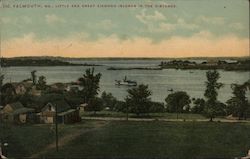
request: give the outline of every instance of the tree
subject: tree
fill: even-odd
[[[217,100],[218,93],[217,91],[224,85],[221,83],[217,82],[220,77],[219,72],[215,70],[211,71],[206,72],[206,74],[207,80],[205,84],[206,84],[206,89],[204,95],[206,99],[205,106],[205,112],[206,114],[210,119],[211,122],[216,115],[218,109],[217,106],[220,106],[219,102]]]
[[[4,84],[1,88],[1,104],[4,105],[11,103],[16,101],[16,96],[17,98],[14,86],[10,83],[8,83]]]
[[[101,96],[102,102],[103,100],[103,105],[105,108],[108,107],[111,109],[109,110],[113,110],[117,101],[117,100],[111,93],[107,93],[104,91]]]
[[[165,100],[167,104],[167,110],[172,113],[174,112],[177,113],[177,120],[178,118],[178,113],[180,113],[184,112],[185,108],[189,108],[189,105],[191,102],[189,95],[185,92],[183,91],[179,91],[177,92],[176,92],[169,94]]]
[[[152,113],[161,113],[165,112],[165,110],[164,103],[156,102],[151,102],[149,112]]]
[[[31,72],[31,78],[34,86],[35,84],[36,86],[37,80],[36,72],[38,71],[34,70],[32,71]]]
[[[1,75],[0,78],[0,106],[2,103],[2,87],[3,85],[4,75]]]
[[[78,80],[81,86],[83,86],[83,88],[82,92],[86,103],[88,103],[89,102],[91,98],[95,98],[99,91],[99,84],[101,76],[101,73],[94,74],[94,68],[90,69],[86,69],[85,74],[84,73],[83,77],[79,78]]]
[[[191,108],[191,112],[194,113],[200,114],[204,112],[205,104],[205,100],[201,98],[197,98],[199,99],[195,99],[193,103],[194,103],[194,106]]]
[[[0,75],[0,90],[2,86],[3,85],[4,75]]]
[[[125,99],[126,104],[125,104],[130,112],[133,113],[135,113],[138,117],[141,114],[149,113],[150,106],[151,102],[151,98],[150,97],[152,93],[151,92],[148,88],[148,85],[144,85],[142,84],[136,87],[137,88],[132,88],[127,90],[128,94],[126,98]]]
[[[246,96],[246,92],[249,87],[249,81],[241,85],[237,84],[232,84],[231,87],[233,91],[233,97],[227,101],[227,108],[228,112],[234,115],[234,116],[238,116],[239,120],[244,117],[246,120],[246,114],[249,108],[248,100],[247,100]]]
[[[44,76],[39,76],[38,82],[37,85],[37,89],[41,90],[45,90],[47,86],[46,85],[46,77]]]
[[[94,111],[94,114],[96,114],[96,111],[101,111],[103,108],[103,104],[102,99],[98,98],[99,97],[95,97],[90,99],[86,108],[86,111]]]
[[[116,103],[113,109],[114,111],[126,113],[127,111],[126,103],[123,101],[118,101],[120,100],[116,101]]]

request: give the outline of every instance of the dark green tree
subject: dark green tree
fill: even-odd
[[[0,105],[2,105],[2,89],[4,77],[4,75],[1,75],[0,78]]]
[[[141,114],[149,113],[151,101],[151,99],[150,97],[152,93],[151,92],[148,88],[148,85],[144,85],[142,84],[136,87],[137,88],[132,88],[127,90],[128,94],[126,98],[125,99],[126,104],[125,104],[128,108],[128,109],[131,113],[135,113],[138,117]]]
[[[91,98],[88,103],[88,106],[86,107],[86,111],[93,111],[95,115],[97,111],[101,111],[103,108],[103,102],[101,98],[95,97],[93,98]]]
[[[2,86],[3,85],[4,75],[0,75],[0,90]]]
[[[165,112],[165,110],[164,103],[156,102],[151,102],[149,112],[152,113],[161,113]]]
[[[249,108],[249,106],[248,101],[246,96],[246,92],[249,87],[249,83],[247,82],[245,82],[245,83],[241,85],[237,84],[232,84],[231,87],[233,91],[233,97],[227,101],[227,112],[233,114],[233,116],[238,116],[239,120],[243,118],[247,119],[246,118],[246,114]]]
[[[200,114],[204,113],[205,104],[205,100],[201,98],[197,98],[199,99],[195,99],[193,103],[194,103],[194,105],[191,109],[191,112],[194,113]]]
[[[34,86],[35,84],[36,86],[37,80],[36,72],[38,71],[34,70],[32,71],[31,72],[31,78]]]
[[[85,74],[84,73],[83,77],[79,78],[78,81],[79,81],[81,86],[83,86],[83,88],[82,92],[86,103],[88,103],[89,102],[91,98],[95,98],[99,91],[99,84],[101,76],[101,73],[94,74],[94,68],[90,69],[86,69]]]
[[[114,111],[126,113],[127,111],[126,103],[123,101],[118,101],[120,100],[116,101],[116,103],[113,109]]]
[[[107,93],[104,91],[101,96],[102,101],[103,99],[103,104],[104,108],[109,107],[111,111],[112,110],[113,110],[116,104],[117,100],[111,93]]]
[[[220,106],[220,105],[218,101],[217,102],[218,91],[223,85],[223,84],[218,82],[218,80],[220,77],[220,75],[218,71],[215,70],[211,71],[206,72],[206,74],[207,80],[205,84],[206,84],[206,89],[204,95],[206,99],[205,106],[205,113],[210,119],[211,122],[216,115],[219,108],[216,108]]]
[[[8,83],[4,84],[1,88],[1,104],[4,105],[11,103],[16,101],[17,98],[14,86],[10,83]]]
[[[183,91],[180,91],[176,92],[169,94],[165,100],[167,104],[167,110],[172,113],[174,112],[177,113],[177,119],[178,117],[178,113],[182,113],[186,111],[189,107],[189,105],[191,102],[189,95],[185,92]]]
[[[39,78],[36,86],[37,88],[37,89],[41,90],[45,90],[47,88],[46,83],[46,77],[44,76],[39,76]]]

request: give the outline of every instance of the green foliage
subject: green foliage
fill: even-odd
[[[200,114],[204,113],[205,104],[205,100],[201,98],[196,99],[194,101],[194,105],[191,109],[191,112],[196,114]]]
[[[151,102],[149,110],[150,113],[161,113],[165,112],[165,110],[164,103],[156,102]]]
[[[204,95],[207,100],[206,99],[205,108],[205,113],[210,119],[212,122],[212,119],[216,116],[218,108],[216,107],[219,106],[220,106],[218,100],[217,102],[218,90],[224,85],[221,83],[217,82],[220,77],[219,72],[215,70],[211,71],[206,72],[206,74],[207,80],[205,84],[206,84],[206,89]]]
[[[104,108],[108,107],[111,109],[109,110],[114,110],[114,108],[117,102],[117,100],[111,93],[107,93],[104,91],[101,96],[101,98],[103,101],[103,106]]]
[[[14,102],[18,101],[17,100],[17,98],[14,86],[10,83],[8,83],[4,84],[1,88],[1,104],[4,105]]]
[[[18,98],[18,102],[19,101],[25,106],[27,106],[32,104],[34,100],[34,96],[31,95],[27,93],[26,93],[22,95],[21,94]]]
[[[101,111],[103,108],[103,102],[101,98],[95,97],[90,99],[86,108],[86,111],[93,111],[95,115],[96,111]]]
[[[126,108],[126,103],[123,101],[116,101],[116,103],[113,110],[119,112],[121,112],[126,113],[127,109]]]
[[[150,99],[151,94],[152,94],[150,90],[148,90],[148,85],[144,85],[142,84],[138,86],[139,87],[129,89],[128,91],[128,95],[125,99],[126,105],[131,113],[135,113],[138,117],[141,114],[149,113],[151,102],[151,97]]]
[[[249,87],[248,81],[241,85],[237,84],[232,84],[231,87],[233,91],[233,97],[227,101],[227,111],[229,114],[233,114],[233,116],[238,116],[240,120],[242,117],[246,118],[247,112],[249,108],[248,100],[247,100],[246,96],[246,92]]]
[[[35,84],[36,86],[37,80],[36,72],[38,71],[34,70],[32,71],[31,72],[31,78],[34,86]]]
[[[0,75],[0,91],[2,86],[3,85],[4,75]]]
[[[38,82],[36,86],[38,90],[45,90],[47,88],[46,83],[46,77],[44,76],[39,76],[39,78]]]
[[[101,73],[94,74],[94,68],[90,69],[86,69],[85,74],[84,73],[83,77],[79,78],[78,81],[79,81],[81,86],[83,86],[83,88],[82,93],[85,99],[85,102],[88,103],[90,99],[96,97],[94,96],[98,95],[99,89],[100,88],[99,85],[100,80],[101,76]]]
[[[189,95],[186,92],[180,91],[176,92],[175,92],[171,94],[169,94],[165,100],[167,104],[167,111],[172,113],[174,112],[178,112],[180,113],[189,111],[189,105],[191,102]]]
[[[2,97],[3,99],[2,94],[2,88],[4,77],[4,75],[1,75],[0,78],[0,105],[2,105]]]
[[[72,92],[68,92],[64,94],[63,95],[68,104],[73,108],[75,108],[81,104],[84,103],[84,98],[78,94]]]

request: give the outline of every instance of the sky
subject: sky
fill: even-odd
[[[198,57],[249,56],[249,0],[143,0],[2,0],[0,11],[1,23],[1,56],[7,57],[24,56],[53,56],[76,57]],[[43,8],[16,8],[12,6],[19,4],[30,4],[43,6]],[[95,5],[95,7],[72,7],[72,5],[87,5],[89,4]],[[132,4],[137,6],[135,8],[117,7],[120,5],[125,5]],[[173,5],[176,7],[157,8],[156,5]],[[116,5],[116,7],[97,7],[97,5]],[[45,5],[49,5],[53,8],[45,8]],[[62,7],[62,5],[69,5],[69,8]],[[54,8],[60,5],[62,8]]]

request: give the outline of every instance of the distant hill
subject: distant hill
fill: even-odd
[[[73,63],[66,61],[62,57],[61,59],[57,58],[45,57],[16,57],[14,58],[1,58],[1,67],[6,67],[17,66],[15,67],[22,66],[99,66],[101,65],[90,64],[84,63],[86,64],[81,64]]]

